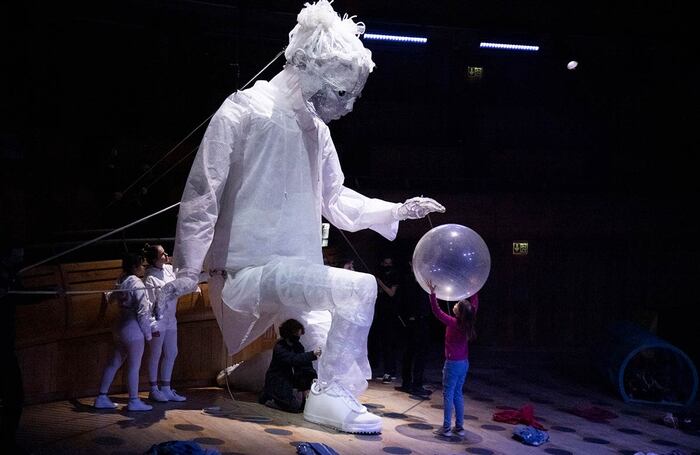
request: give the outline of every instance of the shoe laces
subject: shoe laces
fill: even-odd
[[[171,397],[177,398],[181,398],[183,397],[179,395],[175,389],[171,389]]]
[[[357,412],[365,412],[366,409],[345,386],[337,382],[333,382],[326,388],[326,392],[333,396],[341,397],[349,406],[353,410]]]

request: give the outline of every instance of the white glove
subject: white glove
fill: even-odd
[[[174,298],[182,296],[196,291],[199,281],[199,272],[192,273],[189,269],[183,269],[177,272],[177,278],[174,280],[165,284],[161,289],[160,297],[160,301],[164,302]]]
[[[433,199],[422,197],[415,197],[405,201],[404,203],[395,207],[392,212],[394,219],[399,221],[407,219],[420,219],[432,212],[444,213],[446,208]]]

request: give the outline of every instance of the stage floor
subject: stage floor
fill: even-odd
[[[221,454],[247,454],[264,455],[296,453],[295,445],[304,441],[325,443],[341,454],[514,454],[543,453],[560,455],[571,454],[633,454],[637,452],[700,454],[700,433],[683,431],[664,425],[661,418],[668,412],[681,412],[680,408],[633,404],[626,404],[602,387],[579,381],[546,369],[516,367],[505,362],[473,361],[465,389],[465,437],[442,438],[432,434],[442,421],[442,402],[439,365],[432,365],[427,373],[427,387],[436,391],[426,400],[394,390],[395,385],[372,381],[360,401],[383,418],[384,431],[379,435],[350,435],[304,421],[302,414],[289,414],[259,405],[253,393],[233,391],[234,402],[227,390],[216,387],[178,390],[189,398],[185,403],[156,403],[150,412],[126,412],[126,395],[111,396],[121,406],[116,411],[97,411],[90,406],[94,397],[27,406],[23,413],[17,441],[31,454],[142,454],[154,444],[174,440],[193,440],[205,448],[218,450]],[[497,422],[492,419],[494,412],[520,408],[528,403],[534,406],[536,419],[544,425],[550,437],[549,441],[538,447],[524,445],[511,437],[515,425]],[[604,410],[617,414],[606,423],[596,423],[573,413],[575,409]],[[222,409],[221,415],[213,415],[202,410],[217,406]]]

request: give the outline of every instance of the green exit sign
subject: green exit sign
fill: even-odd
[[[524,256],[528,254],[529,245],[528,242],[513,242],[513,255],[522,256]]]
[[[483,76],[483,67],[472,66],[468,66],[467,69],[467,79],[471,81],[474,81],[481,80]]]

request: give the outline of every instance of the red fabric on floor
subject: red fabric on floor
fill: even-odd
[[[505,410],[494,413],[492,418],[495,421],[513,424],[525,424],[541,430],[545,430],[544,426],[535,420],[534,412],[534,408],[531,404],[527,404],[519,410]]]
[[[569,411],[573,414],[584,418],[590,421],[598,423],[609,423],[608,420],[616,417],[617,419],[618,415],[610,411],[601,408],[596,406],[584,407],[579,406]]]

